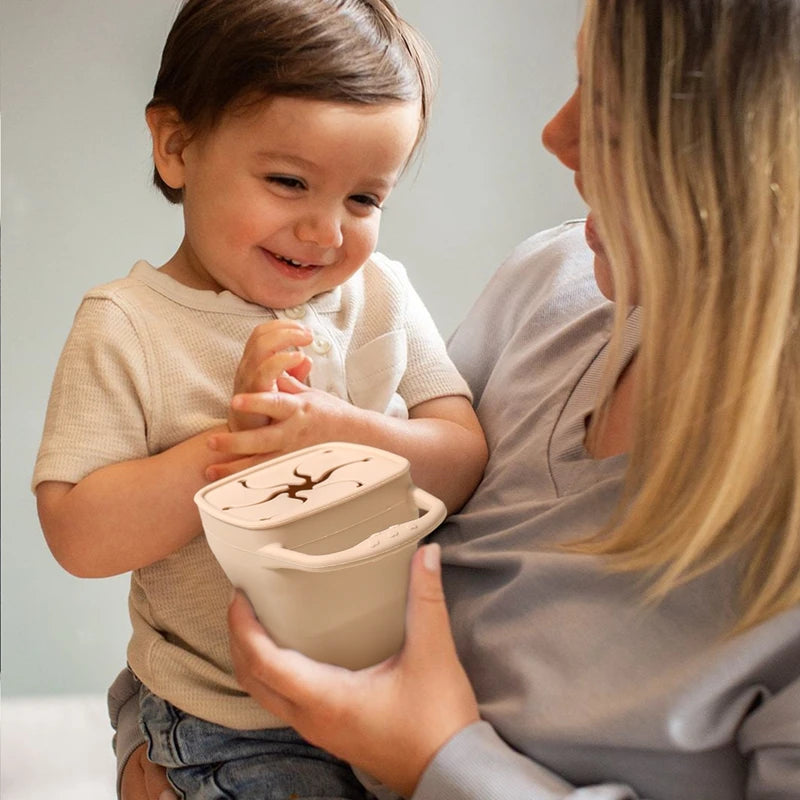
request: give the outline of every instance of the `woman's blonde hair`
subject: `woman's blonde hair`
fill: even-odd
[[[652,578],[650,594],[655,598],[734,557],[741,565],[739,630],[746,629],[800,602],[800,2],[794,0],[589,0],[583,29],[582,166],[588,200],[595,210],[613,270],[617,298],[635,297],[642,308],[641,344],[637,358],[636,425],[620,514],[606,532],[580,547],[585,551],[610,554],[621,568],[642,570]],[[618,302],[616,342],[628,308]]]

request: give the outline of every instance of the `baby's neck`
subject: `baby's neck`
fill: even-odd
[[[220,292],[224,290],[204,269],[196,267],[196,260],[184,240],[174,255],[158,269],[183,285],[193,289],[206,290]]]

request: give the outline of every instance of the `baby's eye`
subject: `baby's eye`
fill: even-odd
[[[266,178],[267,182],[290,189],[305,189],[305,183],[300,179],[292,176],[278,175],[268,175]]]
[[[352,195],[350,199],[360,206],[372,207],[381,210],[382,206],[379,200],[373,196],[362,194]]]

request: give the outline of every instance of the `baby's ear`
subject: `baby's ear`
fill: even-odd
[[[184,165],[183,152],[189,138],[186,128],[177,111],[169,106],[156,106],[146,110],[146,121],[151,133],[153,144],[153,157],[156,169],[166,185],[177,190],[184,187]]]

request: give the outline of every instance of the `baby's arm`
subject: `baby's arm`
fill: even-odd
[[[417,485],[438,497],[446,504],[449,514],[458,511],[470,497],[479,483],[488,459],[488,451],[483,432],[473,408],[465,396],[453,396],[436,398],[419,404],[409,409],[409,420],[404,420],[364,411],[363,442],[403,455],[410,461],[413,480]]]
[[[289,376],[277,379],[278,391],[235,395],[232,404],[237,411],[249,414],[261,414],[273,420],[270,425],[249,430],[214,434],[208,442],[220,454],[240,458],[257,454],[263,459],[327,441],[345,441],[378,447],[406,457],[411,463],[412,478],[417,485],[441,498],[451,514],[464,504],[478,484],[487,460],[487,447],[480,425],[469,401],[464,396],[444,396],[420,403],[409,410],[409,420],[400,419],[360,408],[324,392],[305,386]],[[219,478],[228,473],[226,464],[210,467],[209,473]]]
[[[143,567],[169,555],[193,539],[202,530],[193,495],[208,482],[206,469],[227,456],[208,449],[208,434],[226,429],[221,426],[192,437],[156,455],[100,467],[75,484],[57,481],[44,481],[36,487],[37,504],[42,528],[53,555],[66,570],[80,577],[105,577]]]
[[[146,306],[128,295],[129,287],[113,285],[89,293],[80,306],[56,370],[34,479],[41,523],[48,544],[60,564],[74,575],[99,577],[122,573],[151,564],[171,554],[203,531],[192,495],[209,481],[206,468],[226,457],[207,448],[208,435],[226,428],[221,419],[225,412],[213,380],[207,393],[200,374],[198,391],[191,368],[197,363],[185,345],[179,348],[175,361],[166,366],[149,343],[152,338],[169,335],[159,328],[151,329]],[[188,390],[185,407],[180,399],[165,401],[164,385],[177,379],[184,383],[169,388],[181,397]]]

